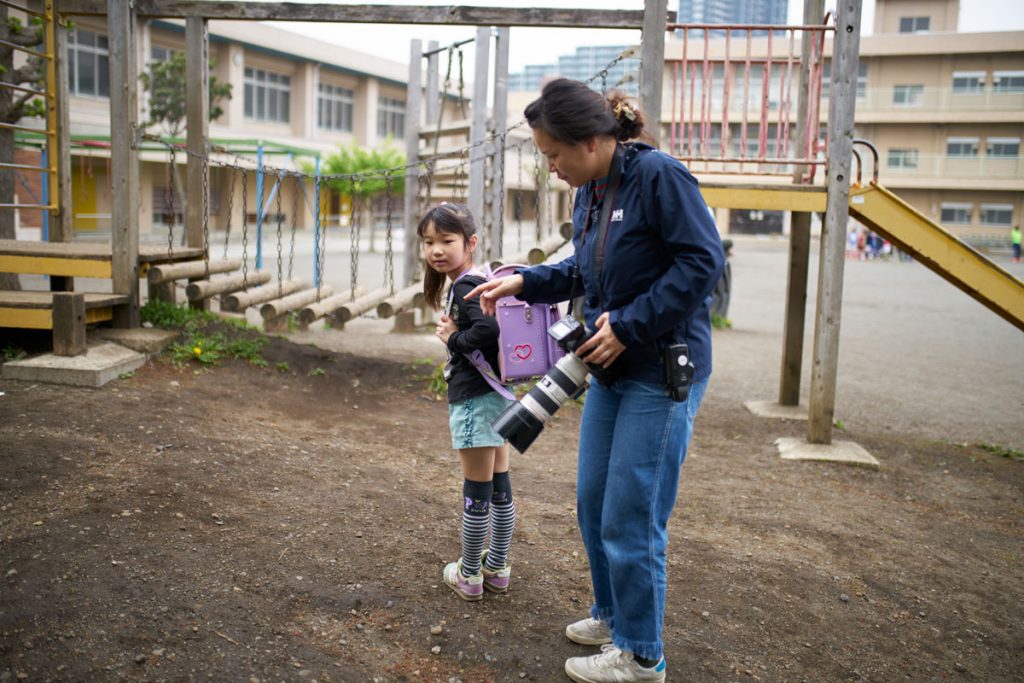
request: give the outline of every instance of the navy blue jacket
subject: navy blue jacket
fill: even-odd
[[[483,314],[478,297],[466,300],[465,295],[486,280],[474,275],[467,275],[451,286],[451,302],[445,312],[457,326],[457,330],[450,335],[447,346],[450,353],[451,373],[447,381],[449,403],[453,403],[495,391],[465,355],[475,350],[480,350],[491,367],[497,371],[498,365],[498,341],[500,332],[497,318]]]
[[[600,202],[593,200],[593,182],[578,189],[573,211],[575,253],[557,264],[544,264],[520,271],[524,278],[523,301],[549,303],[567,300],[572,293],[572,276],[576,263],[580,263],[581,283],[577,284],[576,296],[584,295],[584,316],[587,327],[596,329],[596,319],[607,310],[616,337],[627,347],[611,367],[617,377],[662,383],[661,351],[669,343],[686,342],[695,368],[694,382],[709,377],[712,367],[709,305],[711,293],[720,276],[725,260],[720,236],[695,179],[681,162],[643,143],[624,144],[620,185],[616,194],[607,233],[602,272],[599,283],[594,260]],[[590,228],[582,240],[589,214]]]

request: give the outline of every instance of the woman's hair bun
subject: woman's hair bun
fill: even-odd
[[[607,96],[610,109],[618,125],[617,140],[624,141],[641,137],[644,126],[644,119],[642,113],[631,100],[629,96],[617,91],[612,91]]]

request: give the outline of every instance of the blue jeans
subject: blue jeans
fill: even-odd
[[[595,599],[590,616],[610,624],[614,646],[654,660],[662,656],[662,630],[665,606],[667,523],[676,499],[681,468],[693,430],[693,423],[707,386],[707,379],[692,384],[686,402],[673,402],[662,385],[621,379],[608,388],[594,382],[587,393],[581,426],[577,486],[577,510],[582,538],[588,555]]]

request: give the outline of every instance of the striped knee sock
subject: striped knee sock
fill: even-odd
[[[465,577],[480,573],[480,559],[483,551],[488,529],[489,511],[493,489],[493,481],[477,482],[465,479],[463,489],[464,505],[463,509],[461,541],[462,549],[462,572]]]
[[[490,508],[490,541],[486,563],[489,569],[497,570],[503,568],[507,563],[507,557],[516,521],[516,510],[512,495],[508,471],[494,474],[493,484],[494,488]]]

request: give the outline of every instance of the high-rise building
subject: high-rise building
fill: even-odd
[[[555,77],[564,77],[582,81],[591,81],[592,87],[599,90],[605,87],[618,89],[635,96],[638,90],[639,57],[628,57],[617,61],[617,58],[630,46],[619,45],[617,46],[590,46],[578,47],[574,54],[559,56],[557,64],[545,64],[527,65],[523,72],[508,75],[509,90],[538,92],[546,80]],[[608,73],[602,78],[600,74],[604,69]]]
[[[787,0],[679,0],[677,23],[709,24],[713,23],[736,24],[785,24],[787,19]],[[753,35],[764,35],[765,32],[755,31]]]

